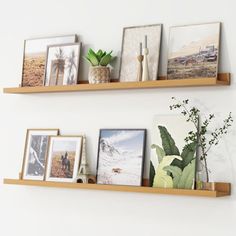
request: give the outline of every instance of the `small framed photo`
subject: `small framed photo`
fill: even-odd
[[[26,138],[24,154],[22,169],[21,176],[22,179],[35,180],[44,180],[47,149],[49,140],[49,136],[54,135],[58,135],[59,133],[59,129],[28,129],[27,131]]]
[[[81,157],[83,140],[83,136],[51,136],[50,138],[47,159],[46,176],[45,181],[65,182],[76,182],[77,174],[80,162]]]
[[[77,42],[77,35],[67,35],[63,36],[57,36],[53,37],[41,38],[28,39],[24,41],[24,49],[23,64],[22,77],[21,86],[24,87],[30,87],[43,86],[44,84],[45,66],[46,62],[47,48],[48,45],[71,43],[73,43]]]
[[[100,132],[98,148],[97,175],[97,184],[123,185],[136,186],[142,186],[143,170],[145,152],[146,134],[146,129],[101,129]]]
[[[47,55],[47,59],[45,73],[45,83],[44,81],[45,86],[68,85],[72,85],[77,84],[78,77],[79,63],[80,55],[81,43],[69,43],[71,44],[66,44],[54,45],[48,46]]]

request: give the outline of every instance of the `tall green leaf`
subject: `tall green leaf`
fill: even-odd
[[[100,65],[103,66],[107,66],[110,62],[112,58],[113,57],[109,54],[108,54],[104,56],[103,56],[100,61]]]
[[[162,141],[162,146],[164,150],[166,155],[175,155],[180,156],[180,153],[176,145],[174,140],[171,135],[168,131],[166,127],[162,126],[158,126],[160,133]],[[180,160],[176,159],[174,159],[171,165],[176,166],[182,169],[182,162]]]
[[[158,160],[159,164],[160,163],[165,155],[166,155],[163,149],[159,146],[155,144],[152,144],[151,147],[152,149],[156,149],[156,153]]]
[[[152,188],[153,184],[153,183],[155,175],[155,169],[153,164],[151,160],[150,163],[150,172],[149,176],[150,174],[149,179],[149,184]]]
[[[182,165],[182,169],[184,169],[195,157],[196,152],[197,144],[196,142],[192,142],[192,143],[185,145],[181,154],[182,159],[183,157]]]
[[[185,189],[193,189],[194,185],[195,173],[195,160],[192,160],[191,163],[188,164],[184,169],[181,176],[179,181],[178,184],[178,188]]]
[[[164,150],[166,155],[175,155],[180,156],[180,153],[176,145],[175,146],[175,142],[166,128],[167,127],[162,126],[158,126],[160,133],[162,141],[162,146]]]

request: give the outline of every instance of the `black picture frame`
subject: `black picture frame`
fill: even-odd
[[[132,129],[126,128],[122,129],[122,128],[103,128],[105,129],[100,129],[99,132],[98,144],[97,159],[96,176],[96,182],[97,184],[101,184],[102,183],[98,183],[98,179],[99,163],[100,157],[99,159],[100,149],[100,141],[102,137],[102,132],[105,131],[143,131],[143,135],[142,152],[142,158],[140,174],[140,181],[139,185],[135,185],[115,184],[113,185],[133,186],[142,186],[144,170],[144,166],[146,153],[146,145],[147,129],[137,128],[138,129],[130,128]],[[109,185],[108,183],[107,185]]]

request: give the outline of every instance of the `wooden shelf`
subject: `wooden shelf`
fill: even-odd
[[[88,84],[88,82],[81,82],[80,84],[67,86],[66,85],[62,86],[56,86],[26,87],[4,88],[3,93],[16,94],[44,93],[67,92],[90,91],[114,90],[137,89],[158,88],[179,87],[183,87],[206,86],[213,86],[226,85],[230,85],[230,73],[219,73],[217,79],[213,78],[196,78],[190,79],[172,80],[168,80],[164,77],[160,77],[159,80],[152,81],[136,82],[117,82],[117,80],[112,80],[114,81],[110,83],[98,84]]]
[[[165,189],[159,188],[143,187],[123,186],[111,185],[89,184],[68,183],[54,182],[39,181],[31,180],[8,179],[4,179],[4,184],[20,185],[33,186],[47,187],[66,188],[77,189],[100,190],[118,191],[127,192],[149,193],[158,194],[181,195],[189,196],[193,196],[214,197],[219,197],[228,196],[230,195],[230,191],[231,185],[228,183],[217,183],[216,186],[217,191],[197,190],[174,189]]]

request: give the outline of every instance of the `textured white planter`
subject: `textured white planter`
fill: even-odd
[[[92,65],[89,69],[89,74],[88,79],[90,84],[106,83],[110,82],[110,69],[109,67],[101,66],[96,66],[92,67]]]

